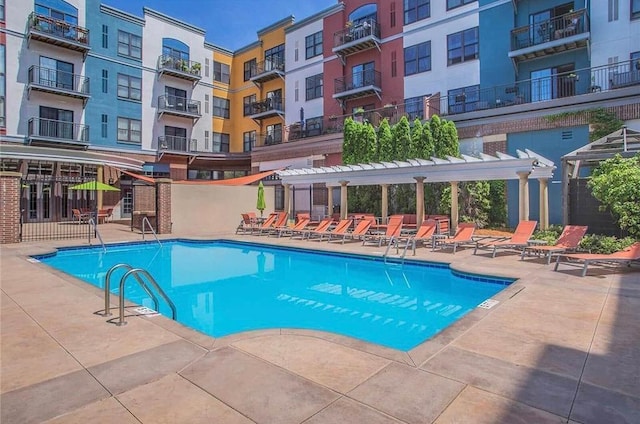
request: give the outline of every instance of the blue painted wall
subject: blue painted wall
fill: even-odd
[[[105,14],[100,12],[100,2],[96,0],[87,0],[87,24],[90,31],[90,40],[91,50],[85,62],[85,73],[90,79],[91,98],[88,102],[85,111],[85,123],[90,126],[91,144],[102,147],[140,151],[142,146],[135,144],[117,142],[117,117],[123,117],[142,120],[142,104],[138,101],[117,99],[117,74],[121,73],[142,78],[142,61],[118,55],[117,50],[119,29],[142,37],[142,26],[130,21]],[[102,114],[106,114],[108,122],[107,137],[102,137]],[[108,70],[107,94],[102,91],[102,80],[103,70]],[[105,49],[102,42],[103,24],[108,27],[108,43]]]
[[[507,153],[516,156],[516,150],[529,149],[553,161],[556,166],[553,179],[549,183],[549,220],[550,224],[562,225],[562,194],[561,157],[570,152],[589,143],[589,134],[588,125],[571,127],[548,130],[507,134]],[[507,192],[508,220],[509,226],[513,227],[517,225],[519,217],[518,202],[518,180],[507,181]],[[530,200],[530,219],[539,220],[539,183],[535,180],[530,180],[529,184]]]
[[[576,10],[583,9],[585,2],[582,0],[576,0],[572,2],[571,0],[520,0],[518,3],[515,27],[517,27],[529,25],[529,15],[541,12],[565,4],[570,3],[574,3],[573,9]]]
[[[510,31],[514,28],[513,24],[515,15],[512,3],[508,2],[480,11],[479,18],[480,56],[481,60],[480,75],[481,89],[507,84],[512,84],[515,80],[515,74],[512,62],[508,55],[510,48]],[[497,0],[481,0],[479,5],[481,7],[501,2]]]

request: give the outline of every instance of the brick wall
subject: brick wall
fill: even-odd
[[[172,230],[171,201],[171,194],[172,180],[168,179],[158,179],[156,183],[158,200],[158,208],[156,216],[157,218],[157,225],[156,230],[158,234],[170,234]]]
[[[0,172],[0,244],[16,243],[20,242],[20,191],[21,173],[11,172]]]

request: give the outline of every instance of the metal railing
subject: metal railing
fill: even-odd
[[[285,63],[284,59],[275,58],[271,58],[260,62],[257,62],[256,65],[251,67],[250,76],[252,78],[262,74],[274,71],[285,72]]]
[[[189,99],[172,95],[162,95],[158,97],[158,108],[161,110],[165,110],[178,112],[182,112],[200,116],[201,114],[200,110],[201,102],[196,100],[189,100]]]
[[[554,40],[558,40],[578,34],[589,32],[589,19],[586,8],[577,11],[568,13],[551,19],[516,28],[511,31],[511,51],[517,50],[546,43]]]
[[[56,19],[49,16],[39,14],[32,12],[29,17],[29,30],[33,30],[76,43],[89,46],[89,30],[85,28],[70,23],[65,21]]]
[[[157,68],[159,72],[165,69],[169,70],[176,71],[196,77],[201,77],[201,63],[194,61],[183,59],[169,55],[159,55],[157,62]]]
[[[361,89],[371,86],[377,87],[381,87],[381,72],[374,70],[363,70],[365,71],[355,72],[351,74],[334,80],[334,94],[341,93],[347,91]]]
[[[284,111],[284,105],[282,99],[276,97],[268,98],[256,101],[250,104],[251,115],[260,114],[266,112],[272,111],[276,111],[280,112]]]
[[[283,137],[282,132],[276,132],[273,134],[261,134],[257,135],[257,138],[253,147],[266,146],[280,144],[283,142]]]
[[[157,236],[156,232],[150,222],[148,218],[148,217],[145,216],[142,221],[142,226],[141,224],[142,230],[142,237],[144,241],[145,239],[145,228],[148,227],[150,231],[153,235],[155,239],[160,246],[162,245],[160,241]]]
[[[68,72],[33,65],[28,70],[28,80],[29,84],[47,88],[65,90],[83,94],[89,95],[89,78]]]
[[[158,284],[148,271],[140,268],[132,268],[127,271],[120,280],[119,289],[119,319],[116,323],[117,326],[122,326],[127,324],[124,318],[125,284],[128,277],[133,275],[137,282],[154,301],[155,305],[155,311],[158,311],[158,303],[157,299],[147,284],[147,282],[153,287],[158,294],[163,298],[170,308],[172,312],[172,319],[176,321],[177,312],[174,304]],[[109,295],[108,294],[105,283],[105,296]],[[147,281],[146,283],[141,277],[141,275],[145,277]]]
[[[357,25],[352,25],[342,30],[340,30],[334,33],[334,47],[338,47],[368,37],[373,36],[380,38],[381,31],[380,30],[380,24],[375,21],[376,20],[371,18],[366,20],[365,20]]]
[[[97,226],[96,222],[93,217],[88,219],[88,223],[91,229],[93,229],[95,235],[101,243],[104,253],[106,253],[106,246],[102,238]],[[88,244],[91,245],[91,232],[89,232],[88,239]]]
[[[72,122],[53,120],[40,118],[30,118],[28,122],[28,137],[38,137],[85,143],[89,142],[89,126],[80,124],[75,124]]]
[[[158,150],[165,150],[181,152],[189,152],[197,150],[197,139],[190,139],[185,137],[173,136],[158,136]]]

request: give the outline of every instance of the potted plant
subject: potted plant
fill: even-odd
[[[189,70],[189,65],[187,60],[181,60],[179,64],[180,65],[180,69],[184,72],[188,72]]]
[[[361,116],[365,113],[364,108],[361,107],[357,107],[353,112],[354,116]]]
[[[197,62],[194,62],[191,67],[191,73],[196,75],[200,75],[201,68],[201,64]]]

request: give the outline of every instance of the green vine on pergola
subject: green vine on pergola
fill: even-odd
[[[623,126],[623,121],[613,112],[604,108],[595,108],[591,109],[588,109],[576,111],[559,113],[560,114],[549,115],[545,117],[550,123],[554,123],[562,121],[569,118],[584,118],[593,128],[593,130],[590,134],[590,141],[594,141],[614,132]]]

